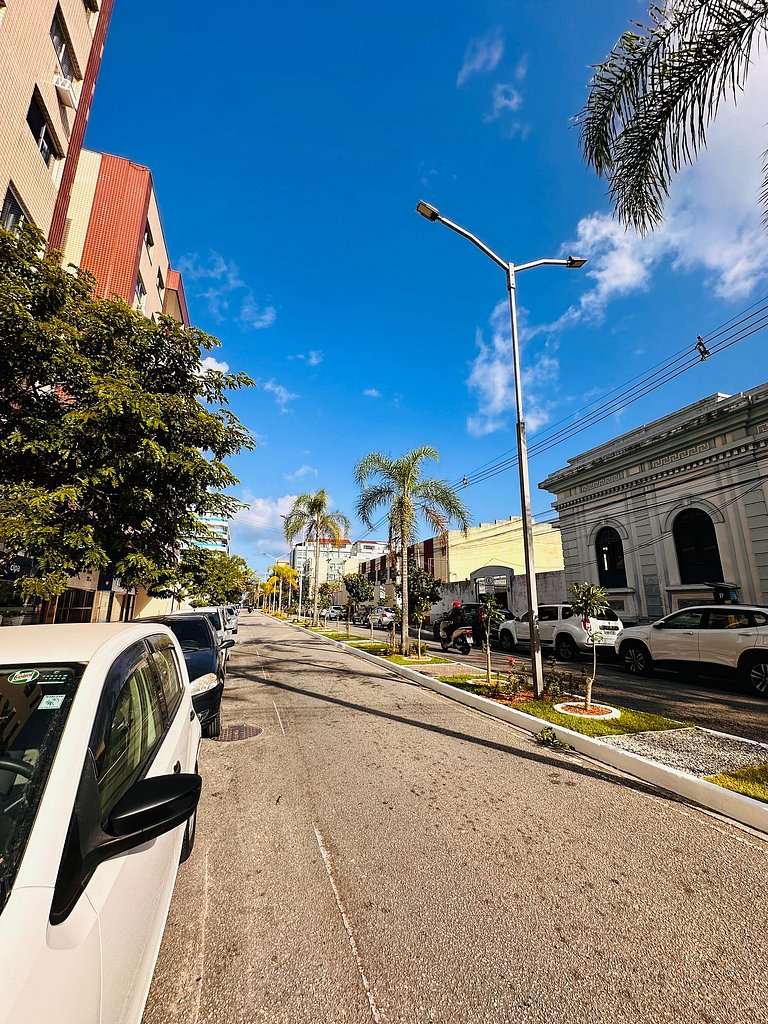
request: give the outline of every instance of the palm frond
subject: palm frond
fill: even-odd
[[[391,502],[395,493],[395,489],[389,481],[368,486],[361,493],[358,499],[356,510],[358,516],[369,530],[373,528],[373,516],[376,511]]]

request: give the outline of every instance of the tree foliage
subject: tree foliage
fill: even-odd
[[[359,605],[373,599],[374,587],[372,582],[366,577],[358,573],[351,573],[343,576],[343,582],[350,600],[353,611]]]
[[[225,605],[238,603],[251,586],[253,575],[244,558],[200,548],[191,548],[183,552],[176,573],[176,581],[175,593],[183,595],[191,603],[199,606],[212,605]]]
[[[306,492],[297,496],[291,509],[285,519],[284,536],[290,545],[298,536],[303,535],[307,541],[313,538],[315,545],[315,555],[313,597],[313,625],[318,626],[319,574],[320,543],[322,538],[329,538],[334,542],[339,542],[342,537],[342,531],[349,531],[350,525],[348,518],[338,511],[330,511],[328,507],[329,500],[327,492],[322,488],[313,494]]]
[[[74,276],[61,270],[58,254],[46,250],[38,230],[28,225],[17,237],[0,229],[0,548],[35,558],[38,572],[21,580],[24,593],[47,597],[64,591],[68,577],[84,570],[111,567],[127,586],[157,582],[176,561],[180,543],[200,535],[199,514],[232,514],[240,504],[223,492],[237,481],[223,460],[254,444],[248,432],[227,407],[227,392],[253,384],[245,374],[227,374],[201,368],[201,353],[219,344],[215,338],[163,316],[158,324],[120,302],[96,298],[93,279],[82,272]]]
[[[569,585],[571,607],[575,614],[581,618],[585,629],[593,645],[593,675],[587,677],[585,692],[585,704],[588,709],[591,705],[592,688],[596,673],[596,664],[598,633],[592,631],[590,619],[598,616],[608,608],[608,595],[606,590],[598,585],[585,582],[574,582]]]
[[[746,81],[755,54],[768,35],[768,0],[677,0],[649,7],[649,25],[636,23],[624,33],[603,63],[596,65],[585,106],[578,117],[581,133],[581,146],[588,163],[609,182],[609,196],[621,221],[644,233],[661,222],[671,179],[684,165],[691,164],[706,141],[707,130],[725,97],[737,98]],[[768,224],[768,159],[764,159],[764,179],[760,198]]]
[[[378,509],[385,507],[389,525],[389,543],[392,551],[400,551],[401,584],[404,604],[408,607],[408,580],[407,547],[417,539],[418,520],[421,516],[436,534],[445,532],[452,521],[457,521],[464,530],[469,526],[469,515],[455,489],[445,481],[422,477],[422,465],[426,459],[438,460],[439,456],[435,448],[425,445],[410,451],[396,460],[382,453],[374,452],[363,458],[355,467],[355,480],[361,490],[357,505],[358,516],[372,530],[372,517]],[[406,655],[408,646],[407,616],[403,616],[401,639],[401,654]]]

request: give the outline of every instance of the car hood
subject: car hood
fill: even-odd
[[[184,652],[184,657],[190,680],[193,681],[199,677],[212,672],[216,673],[218,668],[218,660],[215,651],[211,648],[207,648],[199,651],[194,651]]]
[[[616,637],[616,641],[632,638],[643,640],[647,640],[650,635],[652,626],[648,625],[638,625],[640,626],[627,627],[620,630]]]

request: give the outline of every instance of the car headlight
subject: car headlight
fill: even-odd
[[[219,680],[215,673],[208,673],[191,681],[191,693],[193,696],[202,694],[218,685]]]

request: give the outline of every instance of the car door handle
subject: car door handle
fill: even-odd
[[[181,763],[182,762],[178,761],[174,764],[173,768],[173,772],[178,775],[181,771]]]

